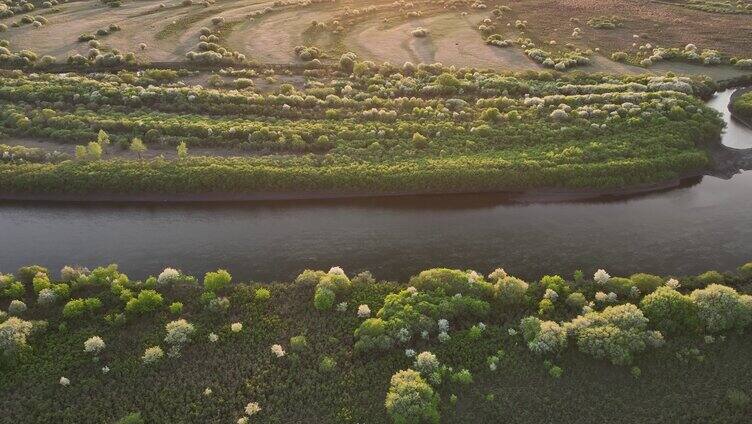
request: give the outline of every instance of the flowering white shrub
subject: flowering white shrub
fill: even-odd
[[[151,364],[156,362],[160,360],[164,357],[164,352],[161,347],[157,346],[153,346],[146,349],[142,357],[143,364]]]
[[[66,387],[70,385],[70,381],[69,379],[65,377],[61,377],[59,381],[59,384],[65,387]]]
[[[334,266],[336,267],[331,267],[327,274],[332,275],[334,275],[346,277],[346,275],[343,269],[340,267]]]
[[[171,284],[180,280],[181,276],[180,271],[168,267],[163,270],[159,275],[157,279],[158,285],[163,287]]]
[[[184,319],[181,319],[173,321],[166,324],[165,329],[167,334],[164,340],[167,344],[174,345],[181,345],[190,341],[190,337],[195,331],[195,327]]]
[[[104,374],[105,374],[109,373],[110,369],[108,366],[104,366],[101,368],[101,372]]]
[[[557,300],[558,298],[558,293],[555,291],[549,288],[547,288],[544,294],[543,298],[551,300],[553,302]]]
[[[7,310],[10,315],[19,315],[27,310],[27,305],[23,302],[19,300],[15,299],[14,298],[9,305]]]
[[[412,336],[412,335],[409,329],[405,328],[401,328],[397,333],[397,339],[403,343],[409,342]]]
[[[423,375],[427,376],[434,372],[438,370],[440,364],[436,356],[431,351],[425,351],[418,354],[414,362],[413,367]]]
[[[497,280],[502,279],[507,277],[508,275],[504,269],[502,268],[496,268],[494,271],[489,274],[489,279],[492,280]]]
[[[242,323],[238,322],[231,324],[230,328],[233,333],[238,333],[242,331],[243,327]]]
[[[443,331],[438,334],[438,340],[442,343],[447,342],[451,338],[447,332],[446,332]]]
[[[27,346],[27,337],[31,334],[33,327],[33,323],[14,317],[12,317],[0,323],[0,349],[4,354],[9,355]]]
[[[105,342],[101,337],[97,336],[92,336],[84,342],[84,350],[86,353],[90,353],[95,355],[101,352],[105,347]]]
[[[498,279],[498,280],[494,287],[495,292],[498,297],[504,304],[511,305],[515,305],[524,303],[527,290],[528,290],[529,284],[522,280],[511,276],[505,276]]]
[[[212,389],[207,387],[203,392],[204,396],[209,397],[214,392],[211,390]]]
[[[339,302],[341,303],[337,304],[336,309],[338,312],[344,312],[346,311],[348,306],[348,302],[344,301],[345,302]]]
[[[57,296],[53,290],[49,288],[44,288],[39,292],[37,302],[41,305],[49,305],[53,304],[57,300]]]
[[[281,345],[277,344],[274,344],[271,348],[272,353],[278,358],[284,357],[286,353]]]
[[[670,279],[665,283],[667,287],[668,287],[675,290],[682,286],[681,285],[679,281],[673,278],[671,279]]]
[[[746,295],[740,295],[732,288],[717,284],[712,284],[703,289],[699,289],[692,292],[690,296],[697,308],[697,314],[704,327],[711,333],[732,329],[733,328],[742,329],[749,325],[752,320],[752,296]]]
[[[369,306],[365,304],[361,304],[358,308],[357,315],[360,318],[366,318],[370,317],[371,313]]]
[[[245,412],[248,416],[252,416],[256,414],[261,411],[261,409],[260,405],[256,402],[251,402],[247,404],[245,408]]]
[[[438,323],[438,328],[440,332],[447,332],[449,329],[449,324],[448,320],[444,319],[439,319],[437,325]]]
[[[546,354],[558,352],[565,348],[567,343],[566,332],[558,323],[551,321],[542,321],[535,317],[530,316],[525,318],[521,321],[521,328],[529,349],[536,354]]]
[[[218,341],[219,340],[219,336],[213,332],[208,335],[208,340],[213,343]]]
[[[605,285],[611,277],[604,269],[598,269],[594,274],[594,280],[597,284],[601,285]]]
[[[406,349],[405,352],[405,356],[409,358],[414,357],[416,354],[415,350],[411,349]]]

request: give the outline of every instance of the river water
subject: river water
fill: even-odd
[[[40,263],[56,271],[65,264],[92,266],[117,262],[123,271],[136,278],[158,273],[169,265],[197,275],[223,266],[239,280],[273,281],[290,279],[305,268],[324,269],[340,265],[349,273],[369,269],[380,279],[405,278],[421,270],[437,266],[471,268],[486,273],[499,266],[513,274],[532,279],[546,273],[570,273],[578,268],[589,272],[603,267],[613,275],[641,272],[688,274],[712,269],[731,270],[752,259],[752,172],[744,172],[728,180],[706,177],[685,183],[684,187],[630,198],[559,203],[519,204],[501,195],[462,195],[315,201],[300,201],[211,204],[84,204],[72,203],[0,202],[0,272],[11,272],[25,264]],[[728,124],[723,143],[734,148],[752,148],[752,131],[729,119],[726,107],[731,92],[719,93],[709,104],[725,114]]]

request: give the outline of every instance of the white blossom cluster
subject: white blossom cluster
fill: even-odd
[[[243,324],[239,322],[235,322],[230,325],[230,329],[233,333],[237,333],[241,332],[243,328]]]
[[[547,288],[543,296],[544,299],[548,299],[554,302],[557,300],[559,296],[557,292],[549,288]]]
[[[166,332],[165,343],[172,345],[181,345],[190,341],[190,337],[195,331],[195,327],[184,319],[180,319],[178,320],[172,321],[166,324],[165,327]]]
[[[600,285],[605,285],[611,277],[604,269],[598,269],[594,274],[593,278],[596,283]]]
[[[181,277],[181,273],[177,270],[169,267],[163,270],[158,276],[157,281],[158,286],[162,287],[167,286],[174,283],[179,281]]]
[[[278,358],[284,357],[286,353],[282,346],[278,344],[275,344],[271,346],[271,350],[274,355]]]
[[[157,346],[153,346],[146,349],[142,357],[143,364],[151,364],[156,362],[160,360],[164,357],[164,352],[161,347]]]
[[[50,305],[56,302],[57,298],[56,293],[52,289],[48,288],[44,288],[38,293],[37,303],[41,305]]]
[[[89,353],[96,355],[100,353],[106,346],[104,341],[101,337],[97,336],[92,336],[84,342],[84,352]]]
[[[369,306],[365,304],[362,304],[358,306],[357,315],[359,318],[366,318],[370,317],[371,313]]]
[[[429,351],[424,351],[417,355],[413,365],[413,367],[423,375],[428,375],[438,370],[440,364],[435,354]]]

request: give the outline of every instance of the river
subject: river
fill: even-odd
[[[239,280],[273,281],[290,279],[305,268],[324,269],[337,265],[352,273],[368,269],[379,279],[405,278],[421,270],[437,266],[471,268],[486,273],[499,266],[516,275],[532,279],[547,273],[571,274],[576,268],[589,272],[604,267],[614,276],[635,272],[690,274],[712,269],[731,270],[752,259],[752,172],[744,172],[726,180],[708,176],[689,181],[680,188],[628,198],[560,203],[513,203],[504,195],[456,195],[366,199],[207,204],[109,204],[0,202],[0,272],[13,272],[20,266],[38,262],[56,271],[65,264],[93,266],[115,262],[132,277],[141,278],[171,265],[197,275],[223,266]],[[735,148],[752,148],[752,130],[730,120],[726,107],[731,91],[720,93],[708,104],[723,113],[729,124],[722,143]]]

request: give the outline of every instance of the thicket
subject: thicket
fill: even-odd
[[[734,114],[735,114],[742,118],[747,120],[747,122],[752,122],[752,92],[746,92],[746,93],[736,96],[731,103],[730,107]]]
[[[314,190],[410,190],[519,189],[541,187],[615,187],[666,180],[707,168],[710,164],[706,147],[717,140],[724,123],[700,101],[715,90],[710,80],[665,76],[624,76],[538,73],[500,74],[426,66],[397,68],[356,62],[350,78],[315,83],[303,91],[285,83],[277,92],[263,94],[241,91],[170,86],[178,76],[149,70],[138,76],[131,73],[93,74],[88,77],[11,73],[0,76],[0,122],[8,135],[52,139],[84,146],[104,131],[112,142],[127,150],[137,138],[146,145],[199,146],[253,152],[261,155],[232,158],[190,158],[186,160],[112,161],[104,148],[101,155],[80,155],[82,160],[48,164],[17,164],[0,168],[0,188],[6,191],[149,191],[154,192]]]
[[[498,268],[486,276],[472,270],[434,269],[423,271],[405,283],[377,282],[367,271],[350,277],[340,268],[304,272],[292,283],[236,283],[224,269],[207,273],[202,284],[172,267],[141,280],[130,278],[114,265],[92,269],[65,266],[58,276],[37,265],[0,276],[0,316],[0,405],[7,420],[32,423],[51,422],[111,423],[120,422],[260,422],[472,422],[576,422],[605,419],[616,422],[670,421],[677,417],[690,421],[743,422],[749,411],[749,327],[752,322],[752,262],[733,273],[708,272],[697,276],[667,277],[645,274],[614,278],[602,269],[589,278],[579,271],[570,279],[555,274],[526,282]],[[336,307],[320,308],[317,299],[323,290],[336,291]],[[592,407],[605,397],[625,400],[604,409]],[[42,301],[44,292],[64,286],[50,301]],[[674,397],[676,383],[682,386],[682,398]]]

